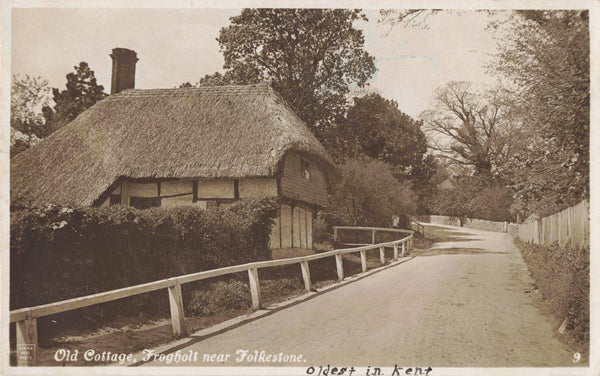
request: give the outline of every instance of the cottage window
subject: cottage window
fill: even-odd
[[[310,179],[310,162],[306,161],[305,159],[301,159],[301,176],[305,179]]]
[[[135,208],[140,209],[144,209],[153,207],[157,207],[161,206],[161,199],[158,197],[130,197],[130,205]]]

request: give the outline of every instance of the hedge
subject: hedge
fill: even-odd
[[[219,208],[205,211],[193,206],[163,207],[142,210],[120,205],[103,208],[70,208],[53,206],[17,210],[11,213],[10,254],[10,309],[43,304],[195,272],[270,258],[268,243],[271,227],[277,214],[276,199],[241,200],[225,209]]]
[[[567,327],[570,337],[579,345],[585,347],[589,346],[590,294],[590,249],[575,245],[560,246],[556,243],[549,246],[544,246],[529,244],[519,240],[514,240],[522,252],[524,258],[541,293],[543,298],[558,322],[567,319]]]

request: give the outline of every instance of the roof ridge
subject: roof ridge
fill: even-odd
[[[108,99],[112,98],[116,99],[126,97],[151,96],[188,96],[204,94],[224,94],[228,95],[247,94],[274,93],[275,91],[268,82],[261,82],[256,84],[242,85],[231,85],[190,87],[182,88],[164,88],[142,89],[126,89],[119,93],[109,96]]]

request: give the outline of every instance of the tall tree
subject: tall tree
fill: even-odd
[[[516,12],[510,22],[496,26],[505,38],[499,40],[500,51],[494,66],[498,73],[512,81],[514,87],[515,107],[519,108],[522,121],[527,127],[526,136],[522,138],[521,148],[514,155],[506,169],[507,174],[515,190],[523,211],[553,212],[589,196],[589,138],[590,116],[590,56],[589,15],[587,10],[528,10]]]
[[[444,87],[437,90],[434,108],[425,111],[420,115],[424,122],[424,127],[430,139],[430,146],[451,163],[470,167],[475,175],[491,176],[496,173],[498,167],[509,156],[517,127],[509,107],[498,95],[484,96],[474,91],[471,84],[467,82],[450,82]]]
[[[107,96],[104,92],[104,87],[98,84],[93,70],[91,70],[86,62],[81,62],[79,65],[74,67],[75,71],[67,74],[67,78],[66,89],[61,91],[56,88],[52,88],[53,98],[55,106],[52,110],[47,106],[44,110],[44,116],[49,127],[53,131],[65,125],[76,118],[82,112]]]
[[[396,176],[402,180],[419,181],[427,181],[435,172],[435,167],[431,158],[427,156],[427,139],[421,130],[422,122],[414,119],[399,110],[397,102],[385,99],[380,94],[369,94],[359,98],[354,98],[354,104],[348,109],[346,117],[341,123],[338,131],[343,134],[342,144],[338,147],[343,150],[345,158],[350,158],[364,155],[376,160],[387,162]]]
[[[13,75],[11,85],[11,127],[12,127],[27,135],[34,135],[41,138],[45,136],[44,121],[43,116],[41,111],[44,106],[47,106],[50,100],[48,82],[40,77],[32,77],[28,75],[22,77],[18,75]]]
[[[50,100],[48,82],[41,77],[37,77],[13,75],[11,83],[11,110],[10,114],[11,136],[11,157],[28,148],[47,135],[49,131],[42,113],[42,108],[48,105]]]
[[[225,61],[224,65],[226,82],[245,84],[268,80],[315,133],[320,140],[325,141],[326,128],[343,114],[346,103],[345,96],[353,86],[363,86],[375,71],[374,58],[364,50],[364,37],[362,31],[354,28],[353,24],[359,20],[368,20],[360,10],[334,9],[244,9],[241,14],[230,19],[232,25],[222,28],[218,39]]]

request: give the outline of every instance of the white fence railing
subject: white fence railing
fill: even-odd
[[[412,248],[413,231],[392,229],[364,227],[335,227],[336,237],[339,229],[363,230],[372,232],[374,241],[376,232],[384,231],[408,235],[399,240],[325,252],[306,256],[275,260],[264,261],[232,266],[189,274],[124,288],[38,306],[18,309],[10,312],[10,323],[16,322],[16,337],[17,349],[22,345],[33,345],[33,352],[31,358],[18,356],[18,365],[35,365],[37,361],[38,338],[37,331],[37,318],[137,295],[162,289],[168,289],[173,334],[177,337],[184,335],[186,331],[181,285],[187,283],[223,275],[247,271],[249,278],[249,283],[253,309],[258,309],[262,307],[258,269],[295,264],[300,264],[302,275],[306,291],[310,291],[311,285],[310,271],[308,262],[328,257],[335,257],[338,281],[342,281],[344,277],[342,255],[360,251],[362,271],[367,272],[366,252],[370,250],[379,249],[381,265],[385,264],[385,248],[390,246],[394,248],[393,259],[397,261],[401,246],[401,256],[404,257],[406,250]]]

